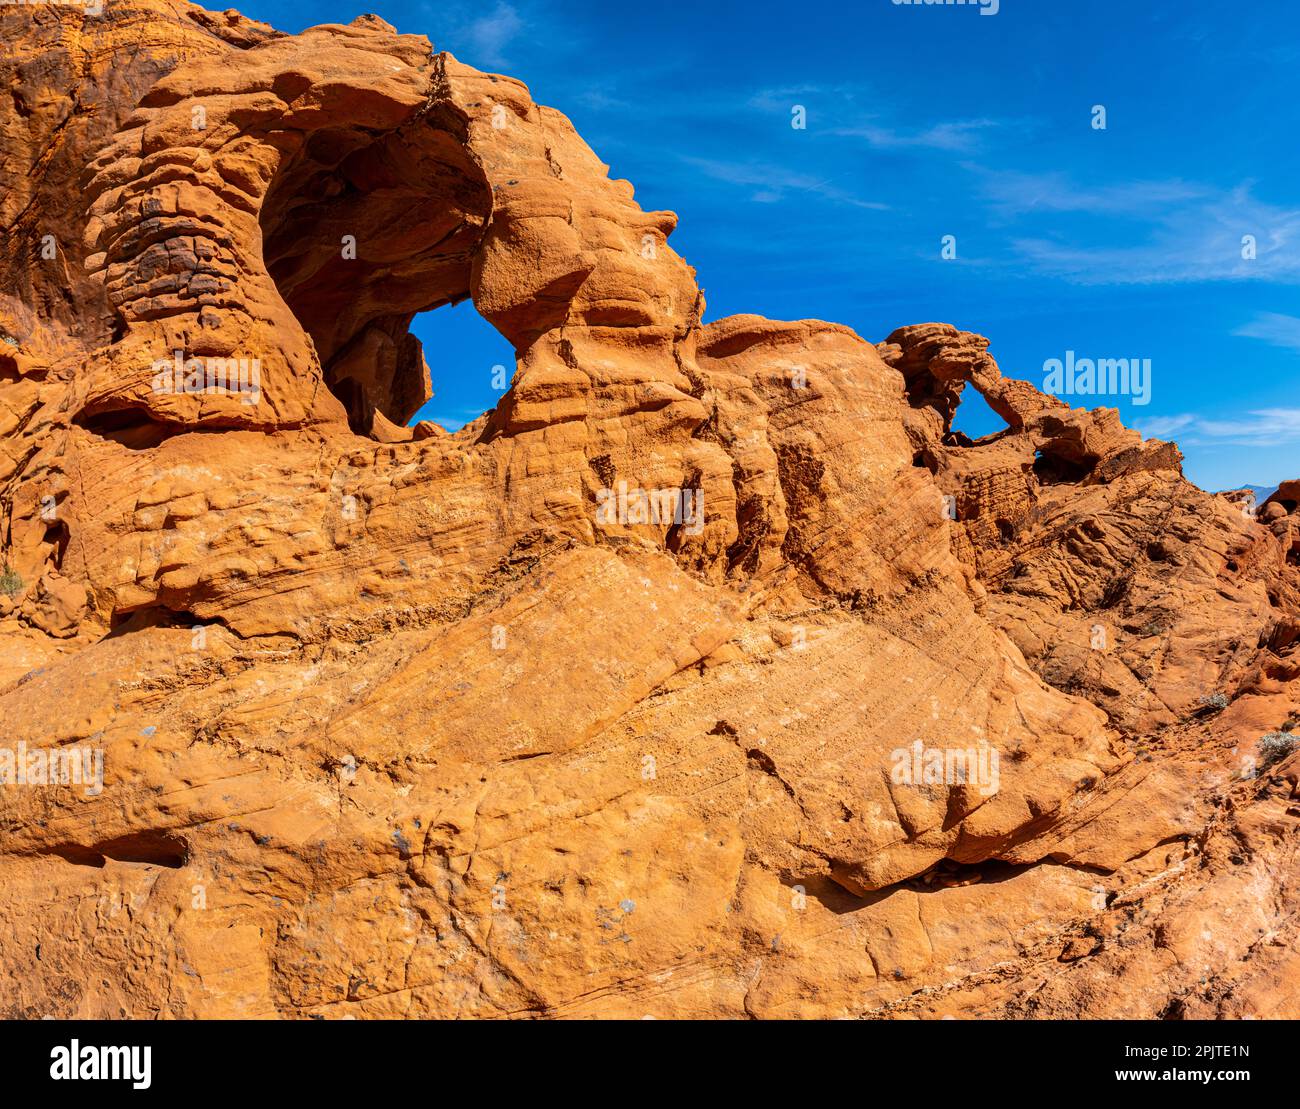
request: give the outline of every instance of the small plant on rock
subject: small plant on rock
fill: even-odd
[[[6,564],[3,571],[0,575],[0,591],[12,599],[20,592],[24,584],[21,576],[14,571],[10,565]]]
[[[1200,696],[1199,701],[1203,712],[1221,712],[1227,708],[1229,704],[1229,699],[1225,694],[1217,692],[1207,696]]]
[[[1287,757],[1300,747],[1300,736],[1290,732],[1281,731],[1265,734],[1258,742],[1258,748],[1263,766],[1268,766],[1278,762]]]

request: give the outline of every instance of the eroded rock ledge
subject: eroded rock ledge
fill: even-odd
[[[1294,482],[1256,511],[1183,479],[1177,447],[1126,430],[1113,410],[1080,411],[1002,375],[983,338],[940,323],[901,328],[877,347],[838,324],[738,316],[707,323],[694,272],[669,246],[675,215],[642,210],[558,111],[535,104],[519,81],[478,72],[372,16],[291,36],[239,16],[161,0],[122,0],[94,19],[68,7],[2,9],[9,99],[0,103],[4,295],[0,297],[0,508],[6,573],[0,599],[0,744],[103,755],[104,787],[0,785],[0,1014],[12,1016],[1297,1016],[1297,758],[1288,739],[1300,708],[1300,519]],[[516,347],[518,371],[498,407],[456,434],[406,423],[430,394],[424,355],[407,328],[414,313],[466,298]],[[158,389],[159,361],[258,359],[257,391]],[[602,490],[686,490],[701,519],[599,518]],[[899,781],[900,753],[962,750],[997,767],[997,781]],[[1009,426],[976,443],[951,430],[964,390],[977,389]]]

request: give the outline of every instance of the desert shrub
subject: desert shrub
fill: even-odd
[[[0,591],[7,595],[10,599],[14,598],[23,587],[23,579],[7,564],[0,576]]]
[[[1300,737],[1292,733],[1279,731],[1266,734],[1258,742],[1258,748],[1263,766],[1267,766],[1280,761],[1288,756],[1300,746]]]

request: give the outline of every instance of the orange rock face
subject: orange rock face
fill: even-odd
[[[1300,719],[1300,529],[1295,482],[1258,508],[1201,492],[1182,477],[1178,449],[1123,428],[1114,410],[1079,411],[1001,374],[983,338],[937,323],[903,328],[875,346],[839,324],[739,316],[706,323],[693,269],[667,244],[677,217],[641,209],[558,111],[534,104],[520,82],[478,72],[371,16],[294,35],[171,0],[121,0],[94,19],[71,7],[1,9],[10,97],[0,102],[4,293],[0,298],[0,647],[0,1015],[106,1017],[579,1017],[1300,1016],[1297,758],[1290,730]],[[407,424],[431,388],[412,315],[466,297],[517,349],[517,373],[498,407],[457,433]],[[964,389],[978,389],[1009,428],[973,443],[951,429]]]

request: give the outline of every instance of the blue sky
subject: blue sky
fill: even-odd
[[[403,31],[422,33],[472,66],[521,78],[537,100],[564,111],[616,176],[631,179],[644,209],[673,208],[682,220],[671,243],[697,270],[712,319],[738,312],[844,322],[874,342],[902,324],[939,320],[987,335],[1003,372],[1042,384],[1047,359],[1148,357],[1152,365],[1151,403],[1140,407],[1126,397],[1071,402],[1118,406],[1129,424],[1181,443],[1189,478],[1212,490],[1300,476],[1300,101],[1300,16],[1290,0],[1230,4],[1171,0],[1002,0],[993,17],[976,7],[901,5],[885,0],[832,4],[564,2],[560,0],[487,0],[458,4],[250,0],[240,10],[289,31],[374,11]],[[513,361],[509,346],[467,304],[418,317],[437,396],[420,415],[456,426],[496,403],[491,366]],[[997,429],[992,416],[971,403],[957,424],[974,435]],[[955,236],[956,259],[941,258],[942,239]],[[1106,108],[1106,130],[1094,129],[1095,105]],[[806,111],[806,128],[791,127],[796,104]],[[1246,235],[1255,236],[1255,258],[1242,257]]]

